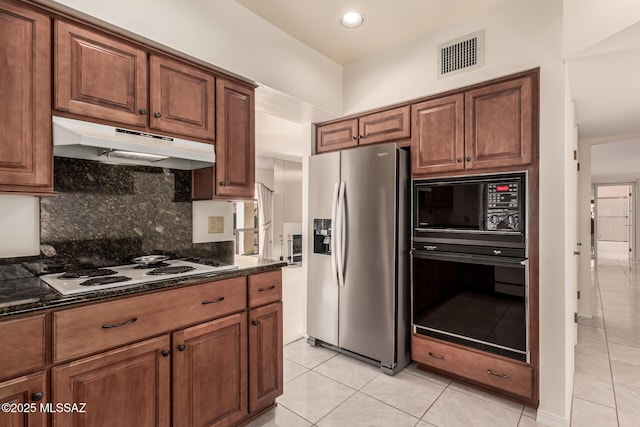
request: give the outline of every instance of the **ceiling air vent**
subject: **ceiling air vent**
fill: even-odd
[[[481,67],[483,63],[484,29],[479,31],[441,44],[438,47],[439,56],[438,61],[438,78]]]

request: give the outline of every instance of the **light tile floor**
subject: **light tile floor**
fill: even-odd
[[[375,367],[324,348],[313,348],[301,339],[286,345],[284,355],[284,394],[278,400],[278,407],[249,424],[250,427],[344,426],[423,427],[433,426],[448,427],[470,426],[507,427],[538,427],[535,410],[419,370],[412,364],[394,377],[383,374]],[[603,258],[594,270],[593,279],[594,301],[598,302],[594,317],[580,319],[578,327],[578,344],[576,348],[576,366],[571,425],[575,427],[640,426],[640,271],[640,263]]]

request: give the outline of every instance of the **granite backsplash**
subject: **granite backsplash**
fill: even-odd
[[[92,161],[54,157],[54,183],[58,196],[41,198],[40,207],[40,239],[43,251],[41,259],[47,259],[49,263],[64,264],[68,270],[74,266],[116,264],[129,263],[133,257],[148,254],[165,254],[173,257],[196,256],[205,258],[232,259],[234,250],[233,241],[192,244],[191,172],[187,171],[141,166],[117,165]],[[0,264],[12,260],[4,259]],[[39,261],[34,259],[20,261]]]

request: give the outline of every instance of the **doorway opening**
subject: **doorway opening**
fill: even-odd
[[[595,214],[593,234],[595,246],[594,251],[597,258],[623,259],[629,259],[633,251],[633,216],[634,212],[633,205],[633,184],[611,184],[603,185],[595,185]]]

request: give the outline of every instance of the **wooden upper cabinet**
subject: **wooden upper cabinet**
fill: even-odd
[[[412,142],[411,147],[412,173],[416,175],[464,170],[464,94],[457,94],[420,103],[412,106]]]
[[[194,170],[192,177],[192,199],[201,200],[217,198],[228,199],[234,198],[247,199],[253,199],[254,195],[255,171],[255,111],[254,88],[218,78],[216,92],[216,162],[215,167]]]
[[[171,361],[170,340],[168,334],[52,368],[52,380],[53,400],[58,403],[86,403],[86,413],[57,412],[53,416],[55,426],[85,426],[102,427],[115,426],[166,427],[170,426],[170,399]]]
[[[334,123],[316,126],[316,152],[319,153],[356,147],[358,144],[358,119],[354,118]]]
[[[237,314],[202,324],[174,333],[172,337],[173,351],[173,427],[210,426],[236,426],[247,414],[247,316],[245,311]]]
[[[525,76],[469,90],[464,92],[412,105],[412,175],[437,174],[456,171],[493,169],[528,165],[533,161],[537,122],[537,108],[536,75],[532,73]]]
[[[0,0],[0,56],[2,63],[0,75],[0,192],[16,192],[38,194],[53,192],[53,160],[51,134],[51,63],[50,40],[51,25],[49,17],[13,1]]]
[[[327,124],[319,124],[316,128],[316,152],[319,153],[356,147],[357,146],[407,139],[411,136],[410,115],[410,105],[395,108]]]
[[[153,129],[211,140],[215,139],[215,79],[213,75],[195,67],[160,56],[150,55],[150,111],[149,126]]]
[[[145,51],[135,46],[98,32],[64,21],[56,20],[55,27],[54,53],[55,57],[55,109],[84,116],[138,126],[147,127],[147,113],[148,105],[147,96],[148,84],[147,55]]]
[[[359,141],[359,145],[378,143],[409,138],[411,134],[410,121],[410,106],[405,106],[363,116],[359,118],[359,131],[358,135]]]
[[[465,95],[467,169],[488,168],[530,164],[532,160],[532,151],[534,103],[532,76],[525,77],[469,91]]]

